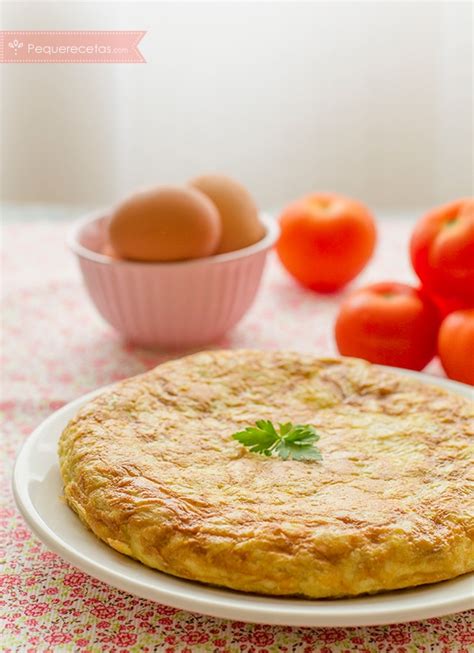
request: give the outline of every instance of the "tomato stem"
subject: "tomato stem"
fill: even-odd
[[[458,217],[456,216],[454,217],[449,219],[444,223],[444,227],[449,227],[447,228],[454,226],[458,221]]]

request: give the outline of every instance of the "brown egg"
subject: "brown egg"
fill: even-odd
[[[109,235],[112,246],[118,256],[128,259],[140,261],[176,261],[209,256],[215,252],[221,236],[221,222],[219,214],[215,206],[206,195],[194,188],[169,186],[152,189],[134,194],[119,205],[112,214],[109,226]]]
[[[214,174],[208,174],[193,179],[188,183],[193,187],[198,189],[209,197],[217,207],[222,221],[222,237],[215,253],[222,253],[237,250],[255,243],[263,238],[265,230],[258,217],[258,210],[254,201],[248,192],[241,184],[226,176]]]

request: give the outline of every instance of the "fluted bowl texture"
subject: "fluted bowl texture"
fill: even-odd
[[[178,262],[148,263],[120,260],[101,254],[107,238],[107,214],[86,216],[75,224],[68,239],[69,247],[77,256],[84,282],[90,297],[101,316],[129,342],[142,346],[177,349],[209,344],[217,340],[236,324],[249,309],[256,295],[261,279],[267,254],[277,239],[279,231],[276,221],[266,215],[259,216],[266,229],[265,237],[253,245],[236,251],[204,258]]]

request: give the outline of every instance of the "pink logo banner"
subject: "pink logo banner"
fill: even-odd
[[[0,63],[147,63],[138,49],[138,45],[146,32],[142,31],[0,31]]]

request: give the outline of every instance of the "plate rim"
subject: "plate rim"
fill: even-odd
[[[18,450],[14,464],[12,478],[13,495],[22,516],[35,535],[51,550],[80,570],[122,591],[177,608],[213,617],[247,622],[302,627],[352,627],[401,623],[448,615],[474,608],[474,573],[468,573],[446,581],[409,588],[404,591],[427,592],[421,606],[414,597],[402,599],[402,605],[382,603],[358,606],[363,599],[374,598],[378,595],[337,599],[311,599],[287,597],[276,597],[236,592],[226,588],[214,587],[166,574],[157,570],[152,571],[185,584],[183,588],[170,589],[162,587],[151,586],[141,580],[128,578],[120,571],[95,561],[72,546],[51,528],[32,502],[26,479],[20,477],[29,465],[30,455],[54,423],[70,411],[75,411],[98,395],[116,385],[112,383],[85,394],[69,402],[45,418],[26,439]],[[474,393],[474,388],[446,378],[394,367],[376,366],[417,378],[423,381],[468,397]],[[440,603],[436,596],[430,596],[432,589],[447,582],[454,582],[467,577],[473,577],[472,601],[466,596],[444,598]],[[187,583],[203,594],[197,597],[186,593]],[[229,595],[224,597],[206,595],[210,589]],[[258,603],[270,599],[272,604]],[[342,609],[342,601],[349,605]],[[389,591],[382,596],[390,596]]]

